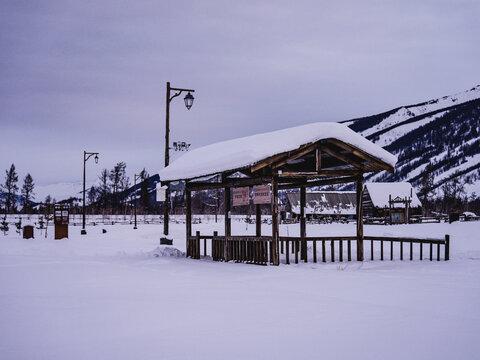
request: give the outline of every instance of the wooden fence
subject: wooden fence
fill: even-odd
[[[207,240],[211,240],[210,255],[214,261],[227,261],[244,262],[253,264],[266,265],[273,262],[271,256],[272,236],[218,236],[217,231],[212,235],[202,235],[197,231],[196,235],[187,238],[187,256],[199,260],[203,249],[203,256],[207,257]],[[440,261],[442,259],[446,261],[450,258],[450,236],[446,234],[444,239],[396,237],[364,236],[364,245],[365,261],[368,257],[366,253],[369,249],[370,261],[375,260],[377,255],[379,260],[414,259],[414,249],[418,249],[418,259],[424,260],[424,247],[428,253],[427,259]],[[353,236],[341,236],[335,237],[330,236],[326,237],[306,237],[307,244],[311,244],[311,261],[316,262],[339,262],[356,260],[356,244],[357,238]],[[290,264],[291,260],[298,264],[299,260],[301,237],[280,237],[280,257],[286,264]],[[355,249],[355,256],[351,256]],[[307,251],[307,258],[305,262],[309,261]]]

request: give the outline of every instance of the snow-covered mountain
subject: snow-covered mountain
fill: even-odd
[[[428,165],[434,176],[434,183],[437,188],[456,177],[465,184],[465,190],[469,193],[480,194],[480,84],[468,91],[413,105],[404,106],[376,115],[345,121],[344,123],[370,140],[398,156],[398,162],[395,174],[391,174],[384,172],[367,177],[367,181],[408,181],[418,188],[421,177]]]

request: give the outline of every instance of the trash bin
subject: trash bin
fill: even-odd
[[[23,238],[26,239],[34,238],[34,227],[31,225],[25,225],[23,228]]]

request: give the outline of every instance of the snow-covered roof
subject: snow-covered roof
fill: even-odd
[[[410,207],[422,207],[421,203],[417,195],[409,182],[400,182],[382,183],[378,182],[376,183],[366,183],[365,186],[367,189],[374,207],[384,208],[385,207],[389,207],[389,196],[391,195],[392,200],[397,198],[404,199],[411,199]],[[394,207],[404,207],[403,203],[396,203]]]
[[[235,139],[212,144],[195,149],[187,153],[167,167],[159,171],[161,181],[185,180],[247,167],[255,164],[262,160],[272,156],[297,149],[304,145],[331,138],[336,139],[352,146],[372,156],[382,162],[394,167],[397,161],[395,156],[355,132],[342,123],[318,122],[305,125]]]

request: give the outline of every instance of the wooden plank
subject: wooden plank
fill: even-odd
[[[284,182],[290,182],[288,183],[279,185],[279,189],[289,189],[296,188],[300,186],[311,187],[328,185],[333,184],[339,184],[355,182],[357,177],[353,176],[345,176],[337,178],[309,181],[302,179],[290,179],[286,177],[282,176],[279,179],[279,181]]]
[[[346,155],[334,150],[330,147],[326,145],[323,145],[321,150],[328,154],[349,165],[351,165],[356,168],[362,171],[366,171],[365,167],[359,162],[357,161],[351,156]]]
[[[448,261],[449,259],[449,255],[450,251],[449,246],[450,248],[450,237],[447,233],[447,235],[445,235],[445,261]]]
[[[279,264],[279,249],[278,245],[279,239],[279,234],[278,211],[278,179],[275,175],[272,179],[272,238],[272,243],[271,247],[272,253],[273,265],[278,266]]]
[[[334,244],[334,240],[331,240],[331,261],[334,262],[335,262],[335,255],[334,248],[335,248]]]
[[[339,242],[339,261],[342,262],[343,262],[343,242],[341,239]]]
[[[325,240],[322,240],[322,262],[324,262],[325,264],[326,260],[326,253],[325,244]]]
[[[300,189],[300,227],[301,249],[301,259],[307,262],[307,243],[305,238],[306,236],[306,216],[305,212],[306,202],[306,190],[303,186]]]
[[[277,169],[291,161],[292,161],[301,157],[311,152],[315,151],[318,147],[316,143],[310,145],[304,146],[300,149],[297,151],[293,151],[289,154],[283,159],[276,161],[272,164],[272,169]]]
[[[256,216],[256,236],[261,236],[261,206],[260,204],[256,204],[255,206]]]
[[[317,146],[315,153],[316,157],[315,161],[316,167],[316,171],[318,172],[320,171],[322,166],[321,157],[321,149]]]
[[[388,237],[374,236],[370,236],[366,235],[368,236],[364,236],[364,240],[381,240],[385,241],[404,242],[409,242],[411,241],[415,243],[422,243],[431,244],[429,243],[435,244],[439,243],[441,244],[445,244],[445,239],[421,238],[397,237]]]
[[[227,178],[219,182],[186,182],[186,189],[193,191],[207,190],[224,188],[225,187],[249,186],[260,185],[265,184],[270,182],[270,177],[257,177],[253,178]]]
[[[286,244],[286,253],[285,251],[286,257],[286,264],[290,264],[289,255],[289,242],[287,239]]]
[[[332,143],[337,146],[352,153],[354,155],[366,161],[373,163],[381,169],[389,171],[390,173],[394,173],[394,168],[390,165],[378,159],[373,156],[362,151],[356,148],[337,139],[330,138],[325,140],[326,143]]]
[[[357,211],[357,261],[364,261],[363,235],[363,218],[362,201],[363,181],[363,177],[359,177],[356,182],[356,189]]]
[[[285,158],[288,157],[288,152],[285,152],[280,154],[274,155],[263,160],[257,163],[250,167],[251,172],[253,173],[259,170]]]

